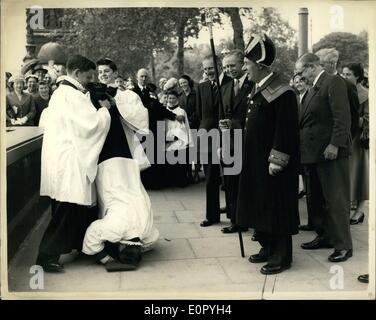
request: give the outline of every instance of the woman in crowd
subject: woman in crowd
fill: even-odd
[[[42,81],[38,83],[38,89],[39,95],[33,100],[35,100],[36,114],[34,119],[34,123],[37,127],[39,124],[40,118],[42,113],[44,109],[48,107],[48,105],[50,98],[50,88],[46,82]]]
[[[353,139],[353,153],[351,157],[351,165],[350,169],[351,179],[351,200],[357,203],[357,208],[355,212],[351,217],[350,223],[355,224],[362,223],[364,219],[367,208],[369,196],[369,114],[368,91],[362,84],[364,76],[364,71],[362,65],[359,63],[350,63],[343,68],[343,76],[356,85],[359,99],[359,128]]]
[[[170,182],[172,186],[185,187],[188,185],[188,180],[186,168],[186,161],[188,150],[188,148],[193,146],[192,138],[190,134],[190,129],[187,115],[184,109],[179,106],[178,93],[173,90],[168,92],[168,101],[167,106],[168,110],[176,114],[185,116],[185,122],[181,123],[176,121],[166,120],[166,166],[165,168],[169,177],[172,177]],[[176,164],[170,164],[171,159],[178,159]]]
[[[179,98],[179,103],[184,110],[186,111],[189,123],[191,129],[198,129],[199,125],[199,122],[196,111],[196,92],[194,89],[194,83],[192,79],[187,75],[182,75],[179,80],[179,85],[182,90],[182,93]],[[187,160],[187,169],[188,179],[193,182],[199,182],[199,173],[200,165],[197,163],[195,163],[194,175],[193,177],[191,164]]]
[[[167,80],[167,78],[163,77],[161,78],[160,79],[158,85],[159,89],[158,87],[159,94],[158,92],[158,99],[160,100],[161,97],[164,91],[164,85],[166,84]]]
[[[159,95],[159,102],[165,107],[167,107],[168,95],[169,94],[165,91],[162,91]]]
[[[24,92],[23,89],[25,85],[25,78],[21,75],[12,76],[9,80],[9,83],[13,83],[14,91],[6,95],[6,119],[7,125],[18,126],[34,126],[34,119],[36,111],[35,107],[35,103],[32,95]]]
[[[26,85],[27,89],[23,91],[35,97],[38,95],[38,77],[34,74],[30,74],[25,77]]]

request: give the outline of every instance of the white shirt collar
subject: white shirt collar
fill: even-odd
[[[64,80],[65,80],[73,84],[78,90],[82,91],[86,91],[86,90],[82,85],[81,83],[71,77],[67,75],[66,75]]]
[[[315,85],[319,79],[320,77],[324,72],[324,70],[323,70],[318,74],[313,82],[313,86],[315,86]]]
[[[244,82],[247,77],[247,73],[245,73],[242,77],[238,79],[239,87],[240,88],[242,88]]]
[[[146,86],[141,86],[138,82],[137,84],[138,86],[141,90],[146,89]]]
[[[272,72],[269,74],[260,81],[257,83],[257,87],[260,88],[273,74],[273,72]]]

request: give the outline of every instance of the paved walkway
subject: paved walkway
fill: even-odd
[[[357,281],[357,275],[368,272],[368,219],[361,225],[352,226],[354,249],[354,257],[343,264],[334,265],[326,260],[331,250],[304,251],[300,247],[301,243],[313,239],[314,232],[303,232],[293,237],[294,247],[294,261],[291,269],[279,275],[263,276],[259,271],[262,264],[250,264],[247,259],[250,254],[257,253],[259,249],[258,242],[251,242],[251,230],[243,234],[246,257],[241,259],[237,234],[226,235],[221,233],[220,229],[229,223],[223,214],[221,224],[205,228],[198,226],[204,215],[205,201],[204,183],[200,183],[183,189],[173,189],[150,192],[156,224],[160,232],[160,239],[154,251],[145,254],[142,263],[137,271],[108,273],[101,265],[97,265],[82,257],[72,261],[71,257],[64,257],[66,273],[62,274],[44,274],[44,290],[32,290],[29,283],[32,276],[30,269],[36,256],[38,245],[48,220],[47,212],[32,231],[10,264],[9,273],[9,290],[17,292],[43,292],[44,297],[52,296],[48,292],[59,292],[59,297],[64,292],[72,292],[65,297],[74,297],[79,292],[98,292],[108,297],[115,297],[116,293],[124,297],[145,298],[179,298],[270,299],[282,299],[291,294],[303,299],[341,298],[350,297],[366,298],[368,286]],[[302,223],[306,222],[305,199],[300,201]],[[341,286],[341,275],[343,275],[343,289],[333,290],[333,284]],[[20,297],[26,294],[16,293]],[[224,204],[223,191],[221,197]]]

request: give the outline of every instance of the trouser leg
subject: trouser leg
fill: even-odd
[[[51,261],[57,261],[61,254],[69,253],[74,249],[81,250],[85,232],[88,226],[94,218],[94,213],[85,206],[53,200],[52,199],[51,204],[52,217],[40,243],[37,263],[42,264]]]
[[[324,162],[317,165],[317,171],[321,184],[327,208],[327,233],[331,240],[331,242],[336,250],[347,250],[352,248],[352,242],[350,230],[349,216],[350,210],[350,189],[349,166],[349,162],[348,158],[341,158],[336,160]]]
[[[219,164],[214,164],[210,162],[204,166],[205,175],[206,181],[206,219],[210,221],[217,222],[220,220],[220,201],[219,196],[220,174],[220,169]]]
[[[325,203],[322,191],[321,184],[317,172],[315,163],[311,165],[304,165],[304,174],[307,188],[306,192],[306,196],[307,210],[308,216],[311,221],[312,225],[317,233],[321,237],[325,237],[325,221],[327,213],[325,207]]]

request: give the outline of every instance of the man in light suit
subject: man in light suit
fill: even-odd
[[[329,74],[321,66],[319,57],[311,53],[307,53],[300,57],[296,63],[296,72],[306,79],[312,86],[307,93],[300,111],[300,141],[301,163],[308,168],[307,181],[307,203],[309,210],[313,213],[312,218],[315,229],[318,235],[313,241],[302,244],[302,248],[308,250],[334,247],[334,252],[327,258],[332,262],[338,262],[345,261],[352,256],[352,242],[349,222],[350,200],[349,156],[351,152],[351,118],[349,102],[345,83],[338,76]]]

